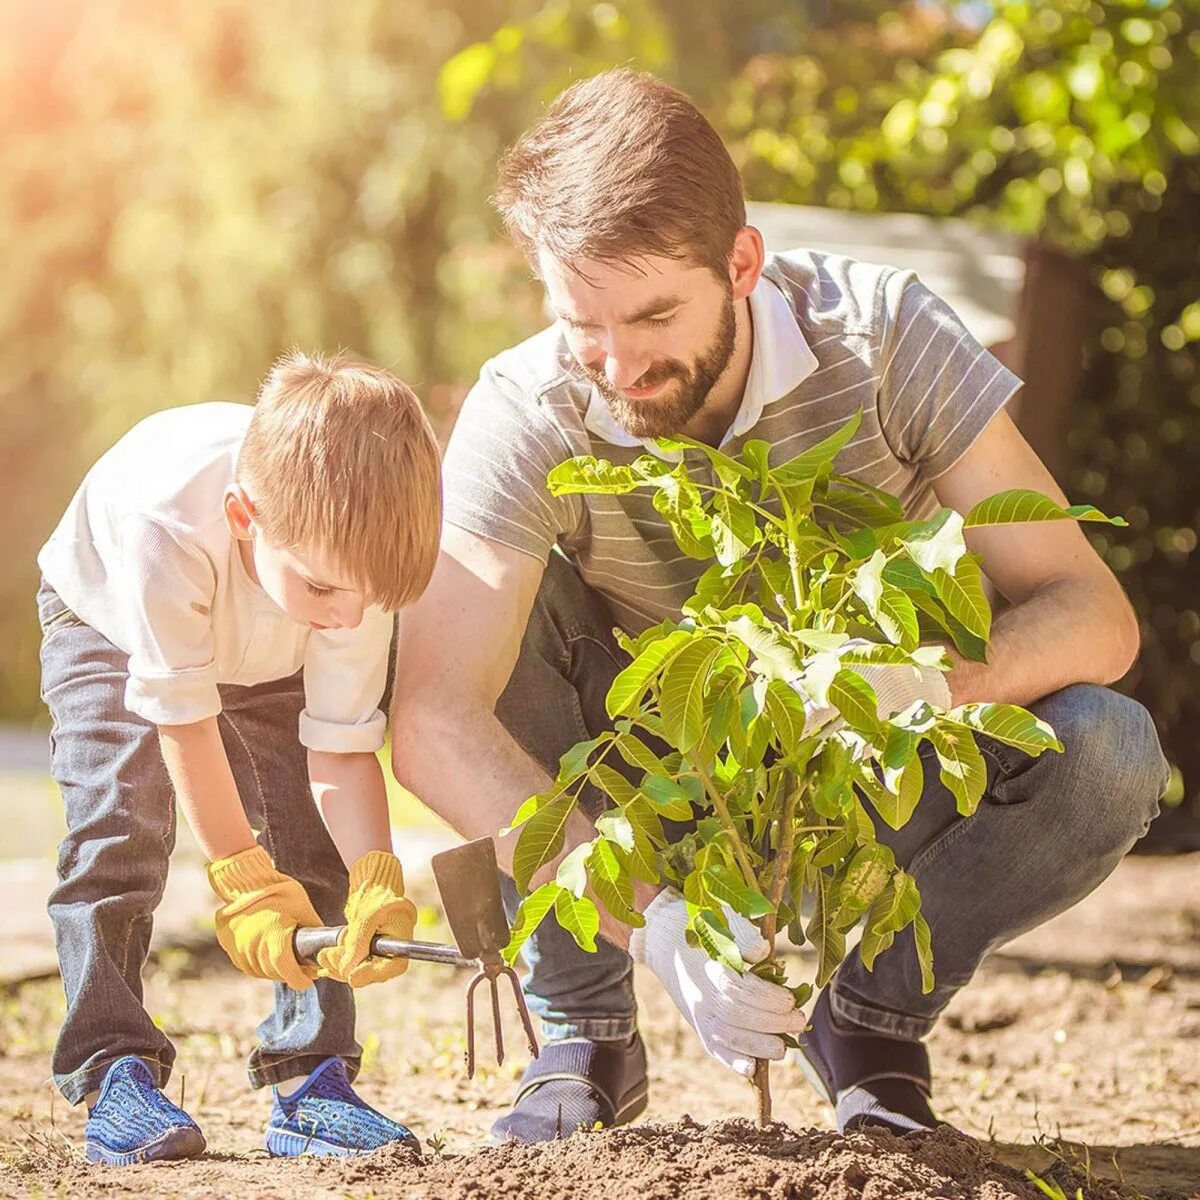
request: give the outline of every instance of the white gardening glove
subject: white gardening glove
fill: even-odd
[[[806,1019],[789,989],[748,973],[743,975],[709,958],[704,949],[686,944],[687,904],[679,890],[665,888],[644,911],[645,925],[631,931],[630,957],[652,969],[697,1035],[706,1053],[748,1079],[753,1074],[755,1058],[782,1060],[787,1050],[780,1034],[798,1034],[806,1028]],[[747,965],[762,961],[769,955],[769,945],[752,923],[723,906],[727,924]]]
[[[909,664],[847,664],[846,668],[858,674],[872,686],[877,698],[877,714],[881,720],[886,720],[921,699],[942,710],[951,707],[952,700],[944,672],[933,667],[919,668]],[[805,697],[797,680],[792,680],[791,685],[804,700],[806,713],[804,736],[808,737],[840,715],[834,705],[818,706]],[[870,644],[860,639],[847,642],[843,649]]]

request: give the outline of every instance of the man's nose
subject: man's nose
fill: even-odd
[[[608,379],[616,387],[624,389],[633,386],[646,371],[650,365],[650,358],[644,351],[637,347],[631,339],[618,339],[614,338],[610,340],[604,360],[603,368]]]

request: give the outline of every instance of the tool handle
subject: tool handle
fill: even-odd
[[[478,965],[476,961],[461,954],[456,946],[443,944],[398,939],[376,934],[372,939],[371,952],[374,956],[388,958],[398,957],[447,965],[473,967]],[[314,962],[318,951],[335,946],[345,926],[303,927],[296,930],[294,937],[294,950],[299,961]]]

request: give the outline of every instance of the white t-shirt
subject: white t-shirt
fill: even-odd
[[[375,606],[367,608],[357,629],[317,631],[288,617],[247,574],[237,543],[227,528],[222,503],[253,408],[234,403],[205,403],[162,411],[140,422],[93,465],[37,560],[44,576],[76,615],[129,655],[125,703],[132,712],[155,724],[190,724],[221,712],[218,683],[247,685],[285,678],[303,667],[306,706],[299,723],[299,739],[310,750],[371,753],[383,745],[387,721],[378,706],[384,689],[393,617]]]

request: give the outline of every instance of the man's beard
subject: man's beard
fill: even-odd
[[[734,351],[736,328],[733,302],[730,298],[724,305],[715,339],[706,352],[689,366],[677,360],[667,360],[651,367],[632,386],[637,389],[657,386],[672,380],[679,380],[678,389],[667,389],[663,394],[643,400],[631,399],[611,382],[602,369],[580,365],[584,373],[600,392],[618,423],[635,438],[650,439],[680,434],[703,407],[713,387],[726,370]]]

